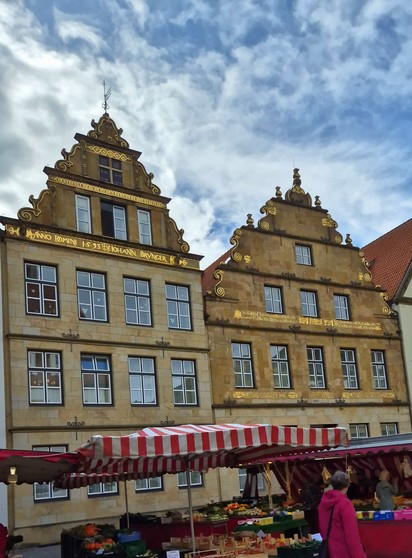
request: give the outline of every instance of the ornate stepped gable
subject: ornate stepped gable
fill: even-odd
[[[182,253],[188,253],[190,249],[189,245],[183,238],[184,232],[169,215],[168,204],[171,199],[161,195],[160,189],[153,181],[153,174],[147,172],[144,166],[139,160],[141,152],[130,149],[129,144],[122,136],[123,130],[117,126],[108,113],[104,113],[97,123],[92,119],[92,129],[85,135],[75,134],[76,142],[69,151],[63,149],[61,153],[63,158],[57,161],[53,168],[45,167],[44,171],[48,177],[46,189],[42,190],[36,199],[32,194],[29,198],[30,207],[21,208],[18,213],[18,219],[32,225],[50,226],[77,234],[74,212],[74,194],[90,196],[92,211],[98,206],[93,203],[97,197],[101,200],[151,212],[153,227],[165,231],[161,234],[154,231],[153,246],[155,247]],[[106,165],[103,170],[109,174],[111,180],[102,180],[101,171],[103,162]],[[129,244],[138,241],[131,236],[128,241]],[[117,172],[117,180],[112,179]]]
[[[225,281],[225,270],[229,268],[235,268],[253,273],[266,271],[255,267],[253,254],[250,250],[250,244],[245,238],[249,229],[279,236],[287,236],[297,238],[304,243],[313,242],[335,245],[342,245],[343,237],[337,230],[338,224],[326,210],[322,208],[319,196],[315,196],[314,205],[311,196],[301,187],[301,175],[296,167],[293,171],[293,186],[286,192],[284,200],[280,187],[276,187],[275,196],[269,199],[260,209],[260,213],[264,214],[255,227],[251,214],[247,216],[246,224],[234,230],[230,243],[233,247],[204,271],[204,277],[208,278],[207,286],[204,279],[204,293],[209,296],[222,298],[228,296],[228,288]],[[353,271],[351,287],[362,286],[373,286],[371,273],[364,253],[353,246],[350,234],[346,234],[345,245],[340,248],[358,250],[359,259],[356,267]],[[296,232],[296,223],[289,216],[291,206],[300,207],[304,211],[310,211],[312,216],[312,229],[308,230],[303,217],[300,231]],[[388,315],[392,314],[387,302],[386,293],[380,292],[382,313]],[[331,278],[319,277],[320,281],[330,282]],[[287,272],[283,272],[282,276],[287,277]]]

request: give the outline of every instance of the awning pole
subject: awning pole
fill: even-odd
[[[267,462],[266,465],[266,479],[268,490],[268,498],[269,510],[273,510],[272,489],[271,471],[269,462]]]
[[[186,478],[188,493],[188,497],[190,520],[190,526],[192,541],[192,546],[193,556],[195,555],[196,551],[195,532],[194,525],[193,510],[192,497],[190,477],[190,472],[187,464],[186,467]]]
[[[287,496],[288,500],[291,500],[291,481],[289,467],[289,463],[286,459],[285,464],[285,468],[286,484],[286,488]]]
[[[130,529],[130,528],[129,509],[128,508],[128,496],[127,491],[126,478],[124,481],[125,503],[126,511],[126,524],[128,529]]]

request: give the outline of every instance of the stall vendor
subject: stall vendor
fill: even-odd
[[[376,487],[376,494],[379,501],[379,510],[394,510],[395,508],[394,496],[397,492],[394,487],[389,481],[390,473],[386,470],[382,470],[379,476],[379,481]]]

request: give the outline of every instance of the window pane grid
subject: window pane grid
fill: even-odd
[[[310,388],[322,389],[326,388],[325,387],[325,379],[323,363],[323,356],[321,348],[313,348],[307,347],[307,352],[309,371]]]
[[[129,374],[130,390],[131,404],[140,405],[157,405],[157,400],[155,374],[155,366],[154,359],[150,358],[129,357]]]
[[[195,471],[190,471],[189,474],[189,478],[190,486],[192,487],[203,486],[203,477],[202,473]],[[187,473],[183,472],[177,474],[178,480],[178,486],[179,488],[183,488],[187,487],[187,479],[186,474]]]
[[[150,326],[152,325],[150,301],[149,281],[129,279],[124,279],[124,295],[126,323],[134,325]]]
[[[301,245],[296,245],[295,247],[296,263],[309,266],[312,265],[311,256],[311,251],[310,247]]]
[[[371,351],[372,370],[373,374],[373,379],[374,389],[387,389],[387,378],[385,362],[384,355],[384,351]]]
[[[51,353],[30,351],[28,355],[29,371],[28,369],[30,392],[30,403],[35,404],[62,404],[62,398],[60,358],[60,353]]]
[[[195,370],[195,365],[194,361],[180,360],[172,360],[172,383],[174,403],[176,405],[197,405],[197,388]]]
[[[316,317],[318,316],[316,298],[316,293],[309,291],[300,291],[301,299],[301,307],[303,316]]]
[[[290,388],[290,379],[287,346],[271,346],[271,352],[272,370],[274,385],[275,388]]]
[[[189,288],[175,285],[166,285],[166,297],[168,320],[168,327],[171,329],[179,329],[190,330],[191,328]]]
[[[265,298],[266,312],[273,313],[282,314],[283,312],[282,306],[281,289],[277,287],[271,287],[265,286],[264,288],[265,294]]]
[[[89,198],[84,196],[77,195],[75,196],[76,212],[77,230],[81,232],[91,233],[91,221],[90,206],[90,202]]]
[[[138,220],[139,238],[140,243],[148,245],[152,245],[152,237],[151,228],[150,213],[142,210],[138,210],[137,213]]]
[[[107,321],[107,312],[105,278],[103,274],[90,273],[82,271],[77,271],[77,278],[78,306],[79,319],[95,321]]]
[[[363,423],[359,424],[351,424],[349,425],[350,429],[350,438],[353,439],[361,438],[365,438],[369,436],[368,429],[368,425]]]
[[[107,157],[103,156],[99,156],[99,166],[100,180],[104,182],[109,182],[113,183],[117,185],[122,185],[121,161]]]
[[[235,387],[244,387],[253,388],[253,370],[252,365],[250,345],[248,344],[232,343],[232,349],[233,367],[235,379]]]
[[[398,434],[398,427],[397,423],[381,423],[380,425],[381,429],[381,433],[383,436],[387,436],[394,435]]]
[[[135,492],[144,491],[154,491],[163,490],[162,477],[152,477],[154,478],[137,479],[135,482]]]
[[[81,360],[82,381],[83,399],[83,404],[88,405],[106,405],[112,403],[112,393],[111,382],[110,363],[108,357],[96,356],[82,355]]]
[[[48,316],[58,316],[57,287],[57,270],[55,267],[38,264],[31,264],[25,263],[25,281],[26,303],[26,312],[29,314],[36,314]]]
[[[334,295],[334,299],[335,317],[338,320],[349,320],[349,306],[348,297],[343,295]]]
[[[341,349],[340,351],[342,372],[343,376],[344,388],[347,389],[358,389],[358,381],[356,364],[355,351],[348,349]]]

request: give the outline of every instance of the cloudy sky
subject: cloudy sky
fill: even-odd
[[[75,132],[88,133],[91,119],[102,116],[103,79],[112,87],[109,112],[133,148],[142,152],[141,160],[164,195],[174,198],[169,208],[194,253],[204,254],[203,267],[230,247],[228,241],[234,229],[245,223],[248,212],[260,219],[259,208],[273,195],[278,184],[284,193],[291,186],[293,167],[301,168],[302,187],[313,196],[318,195],[337,223],[342,234],[350,233],[354,244],[360,247],[411,217],[412,201],[412,2],[399,0],[129,0],[0,0],[0,105],[2,109],[0,132],[0,214],[12,217],[45,187],[44,165],[54,166],[62,148],[71,149]]]

